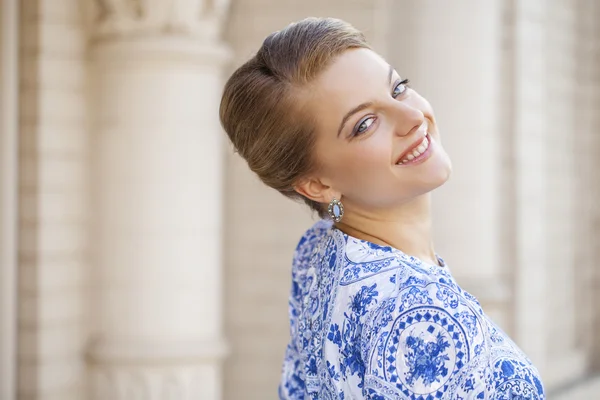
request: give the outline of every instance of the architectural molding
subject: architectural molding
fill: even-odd
[[[114,64],[121,62],[128,62],[160,64],[180,64],[181,62],[194,64],[200,68],[218,68],[226,64],[231,59],[231,54],[228,48],[216,42],[208,43],[194,41],[192,37],[157,36],[158,37],[137,36],[135,37],[126,37],[116,40],[96,42],[92,47],[90,52],[92,61],[98,65]]]
[[[122,365],[108,370],[102,370],[92,367],[90,381],[93,394],[92,400],[140,400],[151,399],[174,400],[209,399],[220,399],[220,391],[214,389],[212,379],[219,379],[218,375],[207,379],[206,370],[200,367],[186,366],[165,368],[145,367]]]
[[[95,0],[90,11],[92,22],[92,36],[96,39],[115,37],[147,35],[176,35],[193,36],[205,42],[218,41],[223,20],[227,13],[230,0]]]

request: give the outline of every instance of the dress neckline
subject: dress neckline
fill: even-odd
[[[361,239],[346,233],[331,223],[331,229],[339,232],[344,238],[347,243],[350,239],[356,242],[361,242],[367,244],[371,248],[378,250],[387,251],[397,254],[403,259],[410,261],[416,261],[421,264],[431,267],[436,268],[442,268],[447,270],[447,266],[444,260],[436,253],[435,255],[439,264],[437,265],[425,261],[417,257],[408,254],[390,245],[381,245],[370,241],[365,239]]]

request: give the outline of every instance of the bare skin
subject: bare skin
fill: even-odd
[[[343,201],[345,213],[342,221],[335,225],[349,235],[378,244],[391,246],[431,264],[437,264],[432,236],[431,205],[431,191],[445,183],[451,174],[451,162],[442,145],[431,105],[413,89],[409,87],[385,60],[371,50],[353,49],[341,54],[305,91],[306,109],[314,120],[317,135],[315,156],[318,168],[296,185],[297,192],[326,206],[334,198]]]

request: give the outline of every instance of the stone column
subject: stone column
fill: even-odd
[[[94,235],[92,241],[94,273],[93,314],[96,324],[89,352],[92,375],[92,398],[100,400],[198,399],[215,400],[221,398],[221,363],[225,350],[222,334],[221,271],[222,154],[218,107],[222,84],[221,69],[228,56],[226,49],[219,41],[219,31],[227,3],[219,0],[166,0],[148,1],[104,0],[95,3],[91,46],[93,194]]]
[[[515,313],[515,339],[536,364],[544,376],[546,371],[547,357],[546,298],[545,250],[546,192],[547,175],[544,166],[547,158],[544,134],[547,128],[545,116],[545,98],[542,85],[546,78],[546,71],[544,67],[544,28],[545,8],[542,0],[515,4],[511,14],[513,18],[512,63],[514,93],[512,97],[513,129],[512,147],[514,168],[515,224],[514,230],[516,247],[515,262],[515,291],[514,295]]]
[[[574,382],[586,374],[586,353],[577,336],[578,313],[585,311],[585,303],[579,303],[579,294],[585,293],[585,284],[581,285],[578,279],[584,267],[583,261],[577,259],[581,232],[587,227],[577,222],[579,208],[585,207],[583,192],[578,191],[578,179],[583,173],[579,170],[585,162],[587,148],[580,147],[579,143],[588,133],[576,128],[587,118],[582,114],[586,107],[585,94],[579,91],[579,85],[586,78],[581,69],[585,62],[578,52],[578,46],[583,45],[587,39],[582,33],[584,21],[579,18],[579,12],[575,3],[567,0],[558,0],[550,3],[542,2],[545,9],[543,63],[546,79],[540,82],[539,90],[544,98],[544,105],[546,125],[540,136],[544,147],[545,157],[542,167],[546,172],[544,205],[545,209],[544,227],[545,249],[543,271],[546,283],[546,291],[543,302],[547,316],[545,323],[546,343],[545,381],[549,390]]]
[[[577,10],[577,39],[574,44],[576,52],[575,59],[578,60],[576,67],[575,104],[576,119],[574,133],[568,137],[573,141],[577,156],[574,162],[574,183],[575,215],[573,226],[575,254],[574,263],[576,276],[575,286],[576,345],[585,352],[590,364],[598,366],[600,359],[593,351],[600,343],[597,338],[594,320],[600,304],[596,299],[597,290],[594,281],[597,271],[597,248],[600,237],[598,230],[597,218],[599,198],[598,191],[598,184],[600,165],[598,161],[600,128],[597,110],[600,104],[595,104],[594,99],[600,99],[600,63],[598,58],[600,47],[597,38],[600,33],[598,20],[600,8],[595,1],[579,0]]]

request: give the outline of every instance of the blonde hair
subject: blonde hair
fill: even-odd
[[[303,109],[300,89],[304,88],[340,54],[351,48],[370,48],[363,34],[346,22],[332,18],[308,18],[292,24],[283,29],[268,36],[256,54],[233,73],[226,83],[220,105],[220,115],[221,123],[237,151],[264,183],[290,198],[301,198],[322,217],[326,214],[321,204],[298,194],[293,186],[317,166],[313,156],[315,137],[313,120]]]

